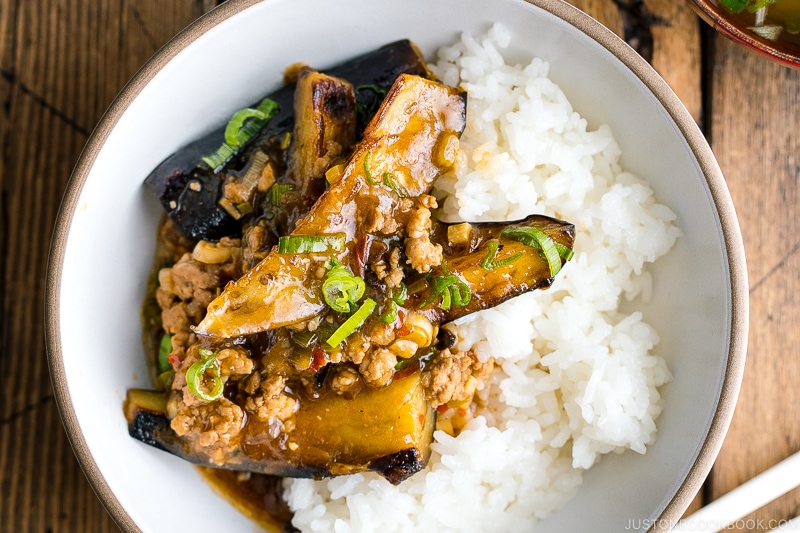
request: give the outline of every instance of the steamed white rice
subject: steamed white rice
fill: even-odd
[[[680,235],[673,212],[656,202],[646,181],[620,168],[620,150],[607,126],[589,132],[586,121],[573,111],[561,89],[548,79],[549,64],[537,58],[527,65],[507,65],[499,51],[508,46],[511,36],[504,28],[495,25],[483,39],[464,34],[458,44],[440,50],[434,70],[444,83],[463,86],[468,92],[468,120],[456,174],[439,179],[437,196],[444,199],[441,217],[452,220],[490,221],[519,219],[538,212],[576,224],[575,256],[549,290],[526,294],[496,307],[461,319],[454,326],[460,350],[473,349],[483,361],[494,356],[500,366],[479,394],[486,405],[457,438],[436,430],[429,468],[395,487],[377,475],[353,475],[324,480],[287,480],[285,497],[295,516],[292,524],[304,532],[403,532],[407,531],[480,532],[530,531],[533,524],[565,504],[577,491],[584,472],[604,454],[629,450],[642,454],[655,439],[656,421],[661,409],[658,388],[671,378],[664,360],[652,351],[659,338],[639,313],[623,314],[619,308],[622,300],[649,299],[651,279],[646,266],[668,251]]]

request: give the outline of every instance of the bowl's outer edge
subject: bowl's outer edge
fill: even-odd
[[[687,140],[707,181],[715,205],[719,214],[728,260],[731,289],[732,309],[727,367],[716,412],[703,445],[685,480],[648,531],[669,531],[679,520],[706,478],[721,447],[732,418],[744,372],[748,335],[749,313],[749,294],[745,253],[735,208],[722,173],[704,136],[686,108],[667,84],[648,63],[613,32],[583,12],[562,0],[524,0],[553,14],[575,26],[605,47],[631,70],[656,96]],[[263,0],[229,0],[189,25],[166,44],[137,72],[120,93],[98,123],[74,168],[55,223],[46,279],[46,300],[45,304],[46,340],[51,378],[58,407],[71,444],[84,472],[102,503],[121,529],[130,532],[141,531],[115,497],[90,453],[71,403],[62,360],[59,332],[60,281],[70,222],[75,212],[82,187],[101,148],[121,116],[147,83],[173,58],[184,48],[212,27]]]

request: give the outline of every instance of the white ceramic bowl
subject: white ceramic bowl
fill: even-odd
[[[661,335],[660,353],[666,355],[674,378],[663,390],[664,402],[657,441],[643,457],[634,453],[607,456],[586,475],[584,485],[566,507],[543,521],[537,532],[665,530],[678,519],[700,487],[720,447],[735,404],[744,364],[748,318],[748,298],[744,254],[736,218],[725,183],[708,145],[687,111],[661,78],[620,39],[589,17],[559,0],[350,0],[344,3],[321,0],[231,0],[179,34],[136,75],[104,116],[76,166],[56,227],[48,278],[48,344],[53,383],[66,428],[87,476],[106,507],[123,529],[133,531],[252,531],[254,526],[212,491],[191,465],[129,438],[121,406],[127,388],[149,386],[141,341],[139,315],[161,206],[141,187],[144,177],[167,155],[223,122],[234,112],[279,84],[282,70],[296,60],[326,66],[399,38],[410,38],[429,54],[464,31],[485,32],[494,21],[501,21],[515,34],[510,56],[540,56],[551,63],[551,75],[591,126],[608,123],[616,134],[626,168],[649,179],[658,199],[676,212],[684,235],[670,254],[655,264],[654,301],[644,309],[646,319]],[[175,498],[183,502],[176,513]]]

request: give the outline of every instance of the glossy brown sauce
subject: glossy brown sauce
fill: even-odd
[[[284,533],[298,531],[291,525],[292,513],[283,499],[282,477],[196,466],[201,475],[217,494],[228,502],[237,510],[271,533]],[[151,377],[151,382],[157,387],[161,385],[156,376],[155,363],[159,349],[160,338],[163,333],[161,326],[161,311],[155,300],[155,292],[158,285],[157,276],[158,272],[165,264],[168,254],[162,239],[156,238],[157,247],[152,267],[147,280],[147,289],[142,308],[142,337]],[[159,224],[159,228],[165,221],[165,216]]]
[[[384,364],[370,374],[381,390],[379,399],[372,401],[370,389],[353,396],[331,395],[325,402],[305,401],[303,385],[311,386],[315,395],[325,386],[325,372],[317,383],[307,378],[308,372],[294,363],[309,352],[307,344],[292,343],[296,330],[279,329],[319,314],[326,306],[321,300],[321,276],[312,275],[313,260],[307,255],[284,256],[274,250],[224,290],[208,307],[205,317],[194,331],[200,335],[250,339],[241,348],[259,355],[265,375],[286,377],[290,386],[278,385],[300,404],[294,413],[298,425],[286,447],[266,426],[266,417],[245,419],[240,441],[225,452],[228,466],[269,472],[302,477],[345,474],[370,468],[396,484],[423,467],[427,460],[435,416],[420,379],[420,348],[428,348],[435,339],[439,323],[491,305],[539,285],[546,287],[554,273],[528,246],[516,241],[506,242],[498,259],[516,258],[513,267],[489,276],[481,265],[487,251],[477,247],[488,238],[498,237],[505,224],[493,226],[475,225],[476,236],[469,253],[454,249],[447,266],[420,266],[411,281],[425,281],[424,292],[411,292],[407,301],[388,322],[375,313],[357,326],[366,330],[384,323],[410,337],[405,312],[413,309],[425,321],[423,307],[435,307],[427,336],[404,357],[416,363],[400,369],[390,352],[391,364]],[[366,248],[360,261],[351,261],[359,243],[370,237],[365,228],[399,239],[397,227],[410,226],[416,206],[410,199],[425,195],[436,177],[452,164],[454,157],[447,156],[464,121],[465,105],[462,93],[426,80],[400,77],[387,98],[394,114],[384,114],[384,121],[372,121],[342,176],[314,205],[314,209],[296,224],[297,235],[345,233],[347,245],[338,258],[344,264],[358,264],[357,272],[363,271],[370,255]],[[292,531],[292,514],[282,497],[282,477],[198,467],[206,481],[232,506],[270,532]],[[449,293],[433,285],[456,275],[474,298],[452,296],[458,310],[451,310]],[[574,236],[572,226],[553,220],[550,238],[570,248]],[[386,285],[369,280],[371,304],[387,304]],[[152,304],[145,314],[146,345],[157,350],[154,336],[146,334],[158,325]],[[318,443],[318,436],[335,433],[354,456],[348,456],[329,441]],[[201,455],[203,444],[179,456],[208,464],[221,464]],[[322,337],[329,341],[341,325],[332,318],[308,332],[332,329]],[[246,402],[236,394],[252,391],[234,386],[224,397],[240,407]],[[417,225],[422,225],[436,204],[418,208]],[[266,340],[259,337],[264,331],[277,332]],[[286,305],[286,290],[292,292],[292,305]],[[307,367],[316,366],[313,349]],[[434,231],[445,241],[446,230]],[[383,176],[384,182],[375,182],[373,176]],[[442,306],[430,305],[441,297]],[[514,295],[504,289],[511,284]],[[541,222],[527,219],[519,223]],[[388,383],[378,381],[386,375]]]
[[[204,467],[197,467],[203,477],[216,492],[240,512],[271,533],[280,533],[297,531],[291,524],[292,513],[282,498],[283,489],[282,485],[283,477],[238,472]]]

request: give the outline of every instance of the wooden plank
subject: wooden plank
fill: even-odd
[[[15,28],[14,22],[16,18],[16,13],[18,0],[5,0],[0,6],[0,37],[0,73],[2,77],[8,79],[8,74],[12,71],[11,62],[13,55],[13,48]]]
[[[3,318],[0,324],[0,447],[0,531],[49,532],[91,531],[100,533],[118,530],[84,479],[63,431],[52,395],[45,354],[43,316],[45,270],[51,232],[61,198],[73,166],[93,126],[125,82],[167,40],[202,13],[203,0],[139,0],[135,2],[115,0],[0,0],[0,147],[0,248],[5,252],[0,260],[0,304]]]
[[[702,98],[701,49],[700,21],[686,2],[676,2],[672,0],[646,0],[648,11],[655,18],[651,27],[654,40],[654,47],[652,63],[654,67],[675,92],[698,124],[701,119]]]
[[[751,303],[748,356],[743,384],[731,427],[711,475],[712,498],[718,497],[800,449],[800,426],[797,422],[800,391],[795,378],[800,375],[800,360],[797,356],[797,347],[800,343],[800,300],[797,293],[800,288],[800,193],[797,184],[800,173],[800,138],[796,135],[797,111],[800,107],[800,71],[788,69],[717,37],[716,41],[711,96],[711,141],[737,208],[747,256]],[[787,497],[759,511],[759,517],[781,519],[793,516],[800,507],[800,493]]]
[[[614,2],[610,0],[569,0],[569,3],[576,7],[595,19],[621,37],[623,36],[623,22],[620,10]]]
[[[699,19],[685,2],[675,2],[668,0],[570,0],[571,4],[589,14],[625,40],[644,55],[680,98],[696,121],[700,122],[702,101],[701,80],[701,45]],[[647,43],[648,39],[652,39],[652,44]]]
[[[21,86],[72,121],[82,130],[90,131],[121,88],[155,51],[179,31],[201,14],[201,7],[197,0],[188,0],[165,2],[158,0],[138,0],[134,2],[69,0],[27,0],[20,3],[17,42],[27,44],[16,48],[17,78]]]
[[[73,161],[86,139],[34,98],[12,87],[13,104],[8,123],[18,125],[9,139],[8,153],[13,156],[4,162],[4,216],[8,231],[4,251],[5,288],[3,302],[4,328],[0,353],[2,359],[5,400],[0,410],[0,471],[4,493],[0,501],[0,531],[47,531],[57,519],[76,526],[61,530],[109,531],[111,522],[89,488],[66,441],[53,399],[45,357],[43,316],[44,294],[43,281],[50,233],[63,189]],[[84,528],[75,520],[81,511],[93,519]],[[63,493],[48,490],[54,481],[67,486]],[[60,506],[77,497],[67,509]]]

